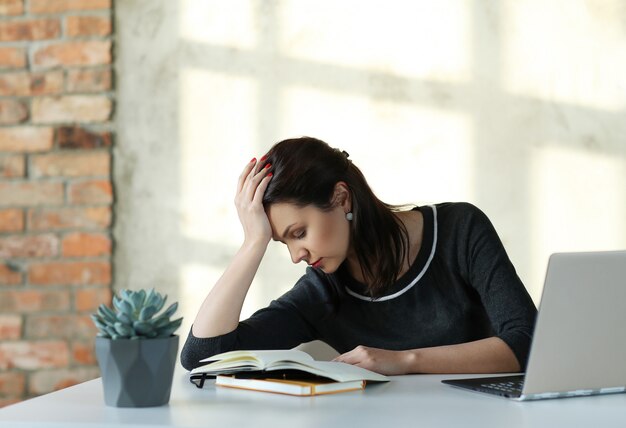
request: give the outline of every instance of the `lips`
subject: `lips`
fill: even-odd
[[[318,268],[321,264],[322,258],[319,259],[319,260],[312,264],[310,265],[314,268]]]

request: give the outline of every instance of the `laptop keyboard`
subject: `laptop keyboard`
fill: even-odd
[[[525,376],[522,374],[517,375],[501,376],[500,377],[455,379],[442,380],[443,383],[458,387],[511,398],[520,398],[522,394]]]
[[[485,383],[479,386],[488,389],[493,389],[507,393],[516,394],[521,394],[523,387],[524,382],[523,379],[515,380],[500,382],[489,383]]]

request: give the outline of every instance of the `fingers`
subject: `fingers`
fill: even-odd
[[[342,362],[363,368],[386,375],[393,375],[404,374],[416,372],[412,365],[411,351],[396,351],[374,348],[360,345],[352,350],[336,357],[333,361]]]
[[[250,173],[250,172],[254,170],[256,165],[257,165],[257,161],[254,157],[246,166],[239,177],[238,182],[237,190],[237,194],[239,194],[242,190],[246,180]]]
[[[250,201],[254,200],[255,194],[257,193],[259,186],[261,182],[267,175],[271,166],[272,165],[267,165],[262,169],[257,171],[257,168],[254,168],[249,174],[245,182],[242,190],[242,194],[245,201]]]
[[[271,166],[270,164],[265,164],[262,168],[264,157],[259,162],[254,157],[245,167],[240,176],[238,181],[237,192],[235,200],[235,204],[248,203],[254,201],[260,203],[271,178],[271,173],[269,173]]]
[[[261,181],[257,187],[253,199],[253,203],[257,204],[261,204],[263,197],[271,179],[273,174],[267,172],[270,168],[263,168],[266,174],[261,180]]]
[[[360,361],[360,355],[361,353],[358,347],[350,351],[340,355],[331,361],[343,362],[349,364],[353,364],[359,361]]]

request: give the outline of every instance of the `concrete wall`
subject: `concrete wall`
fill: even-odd
[[[114,155],[115,186],[117,199],[115,222],[115,287],[156,287],[181,300],[187,329],[200,303],[241,243],[242,235],[233,204],[237,176],[250,157],[262,155],[276,140],[298,135],[313,135],[349,152],[382,199],[392,203],[430,203],[461,199],[477,204],[491,217],[534,300],[539,300],[548,254],[558,251],[626,248],[626,39],[626,7],[624,1],[541,0],[478,1],[385,1],[349,1],[337,2],[291,1],[117,0],[116,4],[117,60],[117,145]],[[291,264],[286,249],[272,242],[244,307],[245,317],[289,288],[305,269]]]

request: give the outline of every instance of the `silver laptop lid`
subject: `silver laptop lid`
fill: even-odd
[[[559,393],[582,390],[589,393],[608,392],[612,389],[626,387],[626,251],[610,251],[612,252],[556,253],[550,257],[529,359],[523,391],[523,395]]]

